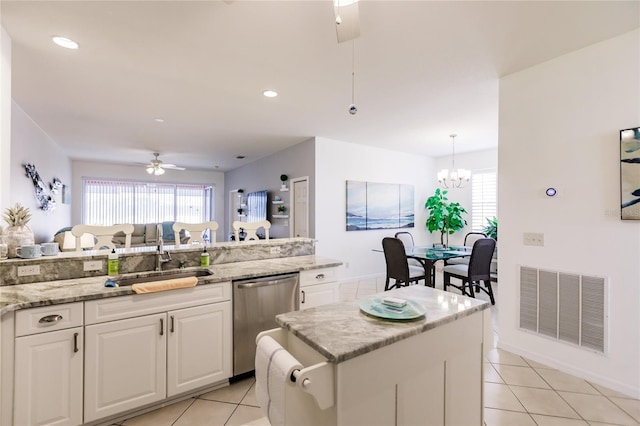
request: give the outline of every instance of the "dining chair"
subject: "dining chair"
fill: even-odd
[[[479,232],[470,232],[465,235],[464,242],[464,247],[473,247],[474,243],[479,239],[487,237],[485,233]],[[449,259],[445,261],[445,265],[458,264],[463,264],[468,265],[470,260],[469,256],[465,257],[461,257]]]
[[[496,243],[495,239],[487,238],[483,238],[475,241],[468,265],[460,264],[446,265],[443,270],[444,276],[444,282],[443,287],[445,292],[449,286],[457,288],[463,294],[471,297],[475,297],[474,288],[478,291],[483,291],[488,295],[493,306],[495,301],[491,284],[491,276],[490,271],[491,263]],[[462,281],[461,285],[455,285],[450,283],[452,277]]]
[[[262,221],[254,222],[247,222],[235,221],[231,224],[234,231],[235,242],[240,242],[240,229],[244,230],[246,234],[244,241],[254,240],[258,240],[257,230],[263,227],[265,240],[269,240],[269,230],[272,224],[267,220]]]
[[[395,234],[395,238],[400,239],[403,243],[406,250],[409,251],[413,250],[414,246],[414,241],[413,237],[411,233],[406,231],[401,231],[396,233]],[[420,271],[424,271],[424,266],[418,260],[409,258],[408,263],[410,270],[415,269],[416,273]],[[434,263],[430,271],[431,275],[431,282],[434,283],[435,281],[435,274],[436,268]]]
[[[189,232],[189,239],[188,244],[193,244],[198,243],[204,245],[205,243],[203,236],[204,231],[208,229],[211,231],[211,243],[216,242],[216,232],[218,228],[218,223],[215,221],[206,221],[208,222],[196,223],[189,223],[175,222],[172,226],[175,237],[175,246],[180,247],[180,231],[185,230]]]
[[[409,268],[404,245],[401,240],[393,237],[385,237],[382,241],[386,264],[386,272],[385,291],[398,287],[407,286],[413,283],[417,283],[421,280],[426,280],[424,268]],[[390,279],[394,279],[394,283],[391,285]]]
[[[125,235],[125,241],[124,248],[130,248],[131,244],[131,235],[135,227],[131,224],[121,224],[109,226],[89,225],[80,224],[72,227],[71,232],[76,240],[76,251],[82,251],[82,238],[84,233],[92,234],[95,238],[95,243],[92,248],[94,250],[98,250],[104,248],[115,249],[115,245],[112,240],[115,234],[122,231]]]

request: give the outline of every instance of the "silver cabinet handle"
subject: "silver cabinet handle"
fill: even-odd
[[[77,353],[79,350],[78,343],[78,339],[79,333],[74,333],[74,353]]]
[[[305,291],[303,290],[301,290],[302,296],[301,304],[305,303]]]
[[[316,274],[316,279],[324,279],[325,277],[325,275],[323,274],[318,274],[317,276]]]
[[[53,314],[51,315],[45,316],[41,318],[40,317],[39,323],[44,324],[50,324],[55,323],[63,319],[62,315],[57,314]]]
[[[164,319],[162,318],[160,318],[160,334],[161,336],[164,335]]]

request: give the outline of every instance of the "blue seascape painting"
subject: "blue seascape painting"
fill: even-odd
[[[414,227],[414,189],[412,185],[350,181],[346,181],[346,231],[353,231],[385,229],[410,228]]]

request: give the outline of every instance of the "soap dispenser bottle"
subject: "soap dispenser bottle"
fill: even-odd
[[[108,256],[108,275],[118,275],[119,271],[119,263],[118,256],[114,249],[112,249],[112,251]]]
[[[208,267],[210,263],[210,256],[208,252],[207,253],[206,245],[203,249],[203,251],[200,256],[200,266],[203,267]]]

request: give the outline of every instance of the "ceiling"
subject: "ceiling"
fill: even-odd
[[[157,151],[161,160],[192,169],[228,171],[315,136],[431,156],[451,154],[450,133],[457,133],[456,153],[497,147],[498,127],[498,78],[639,27],[640,1],[360,1],[360,37],[353,42],[337,43],[333,3],[329,1],[0,1],[1,23],[12,39],[12,97],[33,120],[74,159],[121,163],[147,163]],[[51,42],[52,35],[66,36],[80,43],[79,50],[64,50]],[[352,63],[354,68],[356,116],[347,113],[352,97]],[[279,97],[268,99],[261,94],[266,89],[277,90]]]

